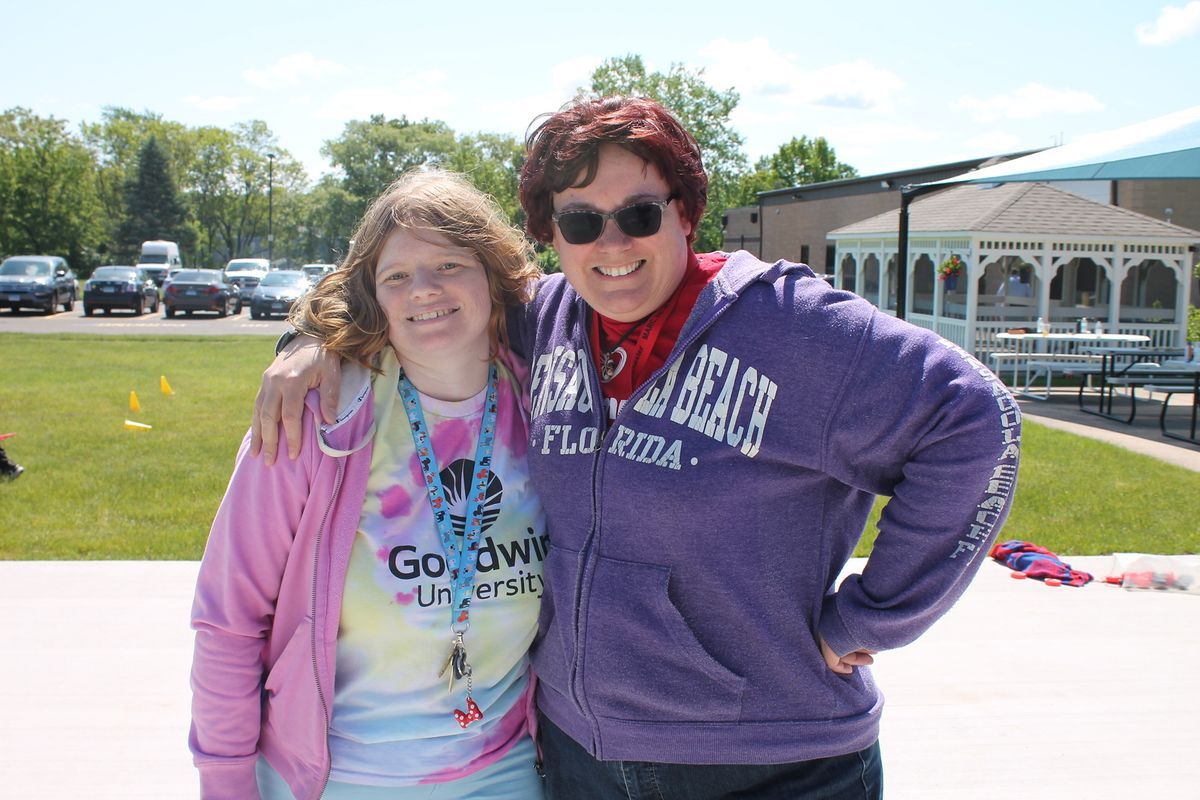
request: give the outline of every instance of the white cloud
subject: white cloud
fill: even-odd
[[[1022,140],[1017,136],[1008,132],[997,131],[990,132],[966,139],[962,144],[971,151],[978,155],[1011,153],[1021,149]]]
[[[540,91],[515,98],[499,98],[484,103],[471,115],[478,120],[487,120],[487,130],[523,136],[533,121],[540,115],[558,110],[561,106],[573,99],[577,89],[590,87],[592,73],[605,59],[601,57],[584,55],[555,64],[548,69],[549,84]]]
[[[835,147],[842,142],[858,145],[877,144],[885,145],[936,141],[943,137],[937,129],[927,128],[912,124],[903,123],[872,122],[868,123],[825,127],[821,134]]]
[[[1077,113],[1103,110],[1104,106],[1090,93],[1068,89],[1053,89],[1038,83],[1030,83],[1011,92],[986,98],[964,95],[955,103],[955,107],[969,113],[976,122],[993,122],[1000,119],[1029,119],[1050,114]]]
[[[315,113],[316,118],[343,121],[353,119],[362,119],[374,114],[380,114],[390,117],[406,116],[410,121],[428,118],[444,120],[455,99],[443,86],[446,82],[446,75],[440,71],[432,70],[409,76],[389,87],[361,87],[342,90],[325,99]]]
[[[1142,24],[1136,27],[1136,35],[1139,43],[1148,46],[1164,46],[1197,33],[1200,29],[1200,0],[1193,0],[1182,7],[1172,6],[1165,6],[1154,24]]]
[[[711,60],[705,71],[706,82],[719,89],[733,87],[746,99],[762,97],[778,103],[795,106],[803,105],[890,112],[905,83],[897,74],[861,59],[809,69],[796,64],[796,56],[776,51],[766,38],[758,37],[741,43],[719,38],[700,50],[700,54]]]
[[[305,51],[291,54],[283,57],[265,69],[248,69],[243,72],[243,78],[249,83],[259,88],[270,89],[298,84],[303,80],[344,72],[346,68],[342,65],[332,61],[318,58],[310,52]]]
[[[865,121],[851,124],[822,125],[819,130],[810,130],[809,134],[823,136],[835,150],[838,160],[856,167],[863,176],[930,163],[936,163],[941,159],[940,155],[929,155],[930,151],[939,152],[943,145],[943,134],[939,129],[901,122]],[[873,117],[864,119],[877,120]]]
[[[575,57],[552,66],[549,71],[552,87],[556,91],[573,96],[575,90],[579,88],[587,88],[591,82],[591,76],[604,60],[600,57],[584,55]]]
[[[218,95],[206,97],[195,95],[190,95],[183,98],[183,102],[196,108],[207,111],[233,111],[254,101],[254,97],[242,96],[234,96]]]

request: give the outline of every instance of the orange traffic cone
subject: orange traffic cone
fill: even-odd
[[[130,411],[134,413],[140,413],[141,411],[140,405],[135,391],[130,391],[129,403]]]
[[[173,395],[174,391],[168,382],[165,376],[160,376],[160,391],[165,395]]]
[[[152,429],[152,426],[147,424],[141,423],[126,419],[124,422],[124,426],[127,430],[136,431],[147,431]]]

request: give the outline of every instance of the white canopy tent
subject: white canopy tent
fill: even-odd
[[[1091,180],[1200,179],[1200,105],[1178,112],[1111,131],[1083,136],[1069,144],[976,170],[930,184],[1025,182]]]

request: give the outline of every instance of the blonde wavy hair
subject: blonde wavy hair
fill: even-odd
[[[455,245],[470,249],[485,267],[491,304],[489,324],[490,356],[494,358],[500,347],[507,345],[506,311],[528,300],[534,281],[542,274],[532,262],[529,244],[492,198],[475,188],[464,176],[434,167],[406,172],[369,206],[352,239],[350,249],[340,268],[327,275],[291,312],[289,320],[296,328],[324,339],[326,349],[377,371],[379,355],[388,344],[388,320],[375,295],[375,275],[380,253],[391,232],[429,230],[442,234]]]

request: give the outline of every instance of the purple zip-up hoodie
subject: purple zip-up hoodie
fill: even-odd
[[[1007,515],[1016,480],[1020,435],[1019,409],[1004,386],[978,360],[934,334],[883,314],[854,294],[832,289],[802,264],[769,264],[738,251],[702,292],[665,366],[638,388],[608,427],[587,334],[590,308],[560,275],[546,279],[511,331],[531,364],[530,466],[545,505],[552,545],[545,567],[546,590],[534,653],[539,709],[597,758],[686,763],[783,763],[844,754],[868,747],[877,737],[882,698],[866,668],[844,678],[832,672],[821,657],[818,634],[841,656],[859,648],[883,651],[912,642],[951,606],[968,585]],[[859,539],[876,495],[891,496],[864,572],[835,583]]]

